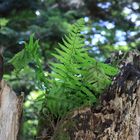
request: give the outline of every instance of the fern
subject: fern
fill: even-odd
[[[50,75],[47,80],[42,67],[41,56],[39,52],[39,46],[38,41],[34,42],[32,34],[29,43],[25,43],[25,48],[14,57],[10,62],[14,65],[16,72],[18,72],[25,68],[30,62],[34,62],[36,66],[36,75],[39,87],[42,89],[45,85],[46,92],[48,93],[44,102],[43,111],[46,116],[46,112],[52,115],[56,118],[60,118],[64,115],[70,110],[83,105],[90,105],[97,102],[99,96],[111,82],[111,77],[117,74],[118,70],[115,68],[106,64],[97,61],[89,56],[87,50],[84,46],[85,46],[84,41],[84,37],[81,33],[84,27],[84,20],[80,19],[71,27],[71,31],[65,37],[63,40],[63,44],[59,44],[59,50],[57,47],[56,52],[58,53],[53,54],[57,61],[52,63],[51,62],[51,67],[52,71]]]
[[[87,51],[85,47],[83,35],[82,36],[81,32],[84,26],[84,21],[85,20],[81,19],[77,21],[77,23],[73,25],[71,30],[67,36],[63,40],[63,44],[59,44],[60,48],[61,49],[56,49],[57,54],[53,54],[53,56],[57,59],[57,63],[51,63],[52,72],[50,76],[51,76],[50,83],[50,87],[48,97],[47,105],[49,109],[55,116],[64,115],[59,111],[65,110],[66,112],[71,109],[83,105],[88,105],[96,102],[98,97],[99,97],[99,93],[103,92],[104,89],[109,85],[111,81],[110,76],[114,76],[117,72],[117,69],[115,68],[97,61],[89,56]]]
[[[34,41],[34,36],[33,34],[30,36],[29,43],[25,43],[25,48],[21,51],[16,54],[9,62],[10,63],[14,66],[15,70],[15,73],[18,75],[20,72],[21,71],[30,64],[31,64],[31,63],[35,65],[35,71],[36,79],[38,87],[43,88],[43,82],[46,86],[47,84],[44,73],[41,60],[41,56],[39,52],[40,52],[39,49],[40,46],[39,45],[38,40]]]

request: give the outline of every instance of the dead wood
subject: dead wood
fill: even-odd
[[[7,85],[5,81],[2,80],[1,82],[0,97],[0,140],[17,140],[20,125],[19,121],[21,116],[23,100],[23,96],[19,96],[19,98],[14,91]]]
[[[48,129],[49,125],[45,124],[45,119],[43,119],[45,126],[40,133],[40,139],[47,140],[49,139],[54,140],[140,140],[140,53],[134,50],[134,51],[124,54],[120,56],[114,56],[114,60],[116,61],[120,68],[120,72],[114,79],[108,90],[102,94],[100,99],[100,103],[96,106],[83,107],[75,110],[70,113],[62,120],[54,131],[52,136],[48,135]],[[46,121],[47,123],[47,118]]]

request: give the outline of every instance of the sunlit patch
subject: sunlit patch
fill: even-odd
[[[107,29],[112,29],[116,26],[114,24],[110,23],[109,22],[106,26]]]
[[[98,3],[97,6],[103,9],[106,9],[110,7],[111,5],[111,3],[109,2],[105,2],[103,3]]]
[[[133,21],[131,22],[136,22],[139,16],[139,14],[133,12],[130,8],[126,7],[123,9],[123,13],[127,15],[126,19],[129,20]],[[138,3],[133,3],[132,5],[133,9],[137,10],[137,8],[139,8],[137,4]],[[137,22],[137,24],[138,24],[138,23]]]
[[[92,45],[95,45],[99,42],[104,43],[106,40],[106,38],[100,34],[95,34],[92,38],[92,42],[91,40]]]
[[[91,43],[89,41],[85,41],[85,45],[89,45]]]
[[[2,27],[6,26],[9,21],[8,19],[4,18],[0,18],[0,27]]]
[[[25,42],[25,41],[22,40],[22,41],[17,42],[21,45],[26,43]]]
[[[138,17],[138,15],[136,14],[131,14],[126,18],[129,19],[133,22],[137,22],[136,21]]]
[[[115,34],[116,37],[115,37],[117,41],[124,41],[125,40],[126,32],[120,31],[122,30],[117,30]]]
[[[137,2],[133,2],[132,5],[133,9],[135,10],[139,9],[139,4]]]
[[[125,7],[123,10],[123,11],[125,14],[129,14],[133,12],[132,11],[130,8]]]
[[[104,27],[104,26],[108,29],[113,29],[115,26],[113,22],[111,22],[100,20],[99,23],[100,26]]]
[[[140,26],[140,20],[139,20],[135,22],[136,27],[137,26]]]
[[[105,31],[101,31],[102,36],[103,35],[106,35],[106,32]]]
[[[87,34],[88,32],[88,30],[85,30],[80,33],[82,34]]]
[[[84,17],[85,22],[88,22],[89,20],[89,18],[88,17]]]
[[[40,16],[40,12],[38,10],[34,13],[38,16]]]
[[[116,43],[115,46],[115,47],[120,46],[126,46],[127,44],[127,42],[125,41],[120,41]]]

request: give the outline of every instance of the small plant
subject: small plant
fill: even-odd
[[[56,58],[56,62],[51,63],[51,67],[52,71],[49,75],[48,79],[46,79],[42,66],[40,58],[38,41],[33,42],[33,34],[30,38],[29,44],[25,44],[25,48],[14,57],[10,62],[14,65],[16,71],[20,71],[22,69],[31,62],[34,61],[38,70],[38,78],[40,85],[45,83],[47,95],[44,102],[43,109],[44,114],[46,114],[46,111],[52,114],[55,118],[61,117],[67,113],[71,109],[85,105],[90,105],[97,102],[99,96],[104,90],[111,82],[111,77],[117,74],[118,70],[111,66],[97,61],[93,58],[89,56],[87,50],[84,46],[85,46],[84,41],[84,36],[80,33],[83,29],[84,25],[84,20],[80,19],[71,27],[71,31],[65,37],[63,40],[63,44],[59,44],[59,50],[57,47],[56,51],[57,53],[52,55]]]
[[[27,67],[28,65],[32,68],[33,66],[35,69],[36,80],[37,82],[35,83],[38,83],[38,87],[42,89],[46,83],[45,75],[43,70],[41,57],[40,50],[39,51],[40,47],[38,43],[38,40],[34,41],[34,37],[33,33],[30,37],[29,43],[25,43],[25,48],[21,51],[16,54],[9,62],[10,63],[14,66],[15,70],[15,73],[18,75],[20,71],[21,71]]]
[[[57,63],[51,63],[52,73],[50,74],[48,95],[47,97],[48,99],[46,103],[51,113],[55,114],[56,116],[60,116],[64,114],[69,110],[73,109],[73,108],[82,106],[83,105],[90,105],[96,102],[97,102],[99,96],[107,86],[111,83],[111,79],[110,77],[115,75],[117,73],[117,69],[108,65],[97,61],[88,55],[87,49],[83,46],[85,46],[84,42],[84,38],[81,32],[84,26],[84,20],[80,19],[72,26],[71,30],[67,36],[63,40],[63,44],[59,44],[60,48],[61,49],[56,49],[57,53],[52,55],[57,59]]]

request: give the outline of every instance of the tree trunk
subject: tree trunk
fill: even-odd
[[[104,140],[140,140],[140,55],[138,51],[133,51],[128,53],[119,55],[114,57],[114,59],[120,67],[120,72],[114,79],[108,90],[103,93],[100,98],[100,102],[97,106],[93,106],[83,107],[70,112],[65,118],[58,123],[55,129],[51,128],[46,118],[41,119],[40,127],[38,139],[47,140]],[[51,136],[49,130],[53,130]]]
[[[1,84],[0,95],[0,140],[17,140],[19,128],[19,122],[22,110],[23,98],[23,96],[17,97],[17,96],[13,90],[3,81],[1,81],[0,86]]]

